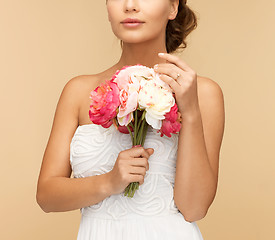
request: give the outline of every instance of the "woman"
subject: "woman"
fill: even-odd
[[[196,222],[204,217],[215,197],[218,179],[219,154],[224,128],[224,112],[223,93],[218,84],[209,78],[197,76],[196,72],[182,60],[170,54],[183,44],[186,48],[185,38],[197,26],[196,17],[184,0],[106,0],[108,17],[115,35],[121,40],[122,52],[120,60],[113,66],[102,73],[78,76],[68,81],[61,94],[57,107],[50,136],[44,155],[37,187],[37,202],[45,212],[60,212],[81,209],[82,216],[78,236],[78,240],[99,239],[159,239],[188,240],[203,239]],[[182,120],[182,127],[179,133],[170,138],[157,135],[154,131],[148,131],[144,147],[132,148],[129,134],[122,134],[113,127],[107,128],[92,123],[89,118],[90,92],[124,66],[141,64],[155,69],[161,75],[161,79],[172,87]],[[139,182],[140,186],[133,198],[124,197],[123,190],[132,182]],[[70,178],[73,169],[74,178]]]

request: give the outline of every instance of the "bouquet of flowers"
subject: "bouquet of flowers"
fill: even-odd
[[[160,79],[158,74],[151,68],[139,64],[132,66],[125,66],[120,70],[116,71],[111,80],[107,80],[90,93],[91,101],[89,115],[91,121],[95,124],[101,125],[102,127],[107,128],[113,124],[121,133],[130,134],[133,147],[138,146],[143,146],[145,141],[148,125],[157,130],[161,133],[161,137],[164,135],[171,137],[171,133],[176,133],[180,131],[181,126],[180,119],[181,118],[171,87]],[[124,196],[132,197],[139,186],[139,182],[132,182],[126,187]]]

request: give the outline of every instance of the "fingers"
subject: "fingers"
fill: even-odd
[[[129,178],[132,179],[131,182],[139,182],[139,185],[142,185],[144,183],[144,179],[146,174],[146,171],[149,170],[149,167],[145,168],[143,167],[139,167],[133,166],[129,168]]]
[[[158,77],[160,77],[160,79],[167,83],[175,92],[175,89],[177,89],[179,85],[179,82],[178,84],[176,80],[171,77],[167,75],[163,74],[162,74]]]
[[[144,158],[140,158],[140,159],[135,158],[128,161],[130,162],[128,162],[131,166],[136,167],[141,167],[146,169],[146,171],[149,170],[149,166],[148,159]]]
[[[186,64],[183,60],[176,56],[166,53],[159,53],[158,55],[159,57],[167,60],[167,61],[172,63],[176,65],[180,68],[184,70],[185,71],[193,71],[191,67]]]
[[[130,182],[139,182],[139,185],[142,185],[144,182],[144,176],[139,174],[130,174],[130,178],[129,176]]]
[[[143,157],[148,159],[150,156],[151,155],[153,154],[154,150],[155,149],[149,148],[150,149],[145,149],[142,147],[136,147],[128,150],[130,150],[130,157],[136,158],[139,157],[137,158]]]
[[[158,73],[161,80],[168,84],[172,89],[174,93],[175,92],[176,92],[180,85],[181,87],[184,82],[183,80],[186,76],[187,72],[184,71],[173,64],[169,64],[167,63],[165,64],[158,64],[154,66],[154,71]],[[177,74],[180,74],[178,78]]]
[[[139,174],[145,176],[147,169],[143,167],[137,167],[133,166],[132,168],[131,166],[129,173],[132,174]]]
[[[154,153],[154,149],[153,148],[149,148],[145,150],[151,155]]]
[[[179,83],[179,79],[180,80],[188,75],[187,72],[186,72],[181,69],[180,69],[176,66],[172,64],[167,64],[159,63],[161,64],[156,64],[154,67],[155,72],[156,72],[162,75],[163,74],[164,74],[171,77],[175,82],[176,79]],[[182,76],[177,79],[177,75],[178,73]]]

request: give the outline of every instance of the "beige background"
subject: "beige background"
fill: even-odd
[[[46,214],[38,206],[35,199],[36,185],[43,154],[49,135],[58,98],[66,82],[77,75],[97,73],[111,66],[118,59],[120,51],[119,43],[111,30],[106,14],[105,1],[79,0],[40,1],[36,0],[1,1],[0,12],[1,36],[0,40],[1,92],[0,96],[1,112],[0,139],[1,153],[1,202],[0,206],[1,220],[0,239],[37,239],[41,240],[56,239],[76,239],[80,218],[80,211]],[[225,99],[226,123],[220,158],[220,175],[217,195],[205,218],[197,222],[205,240],[252,240],[275,239],[273,229],[275,206],[274,178],[275,162],[274,152],[275,134],[275,103],[274,99],[275,83],[274,49],[275,33],[273,25],[275,21],[275,1],[237,0],[226,1],[214,0],[192,0],[189,4],[199,16],[199,26],[188,39],[189,47],[180,55],[198,74],[213,79],[222,87]]]

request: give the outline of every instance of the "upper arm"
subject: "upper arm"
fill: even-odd
[[[70,143],[73,135],[78,125],[79,97],[79,93],[81,86],[80,77],[75,77],[68,81],[64,87],[60,96],[56,109],[53,122],[52,127],[47,145],[44,153],[39,179],[39,183],[51,177],[55,176],[70,177],[71,173],[70,160],[69,162]]]
[[[203,124],[203,128],[206,147],[209,160],[212,169],[218,181],[219,161],[219,156],[224,130],[225,118],[224,99],[222,90],[218,84],[212,80],[208,78],[203,78],[200,85],[198,89],[200,110]]]

